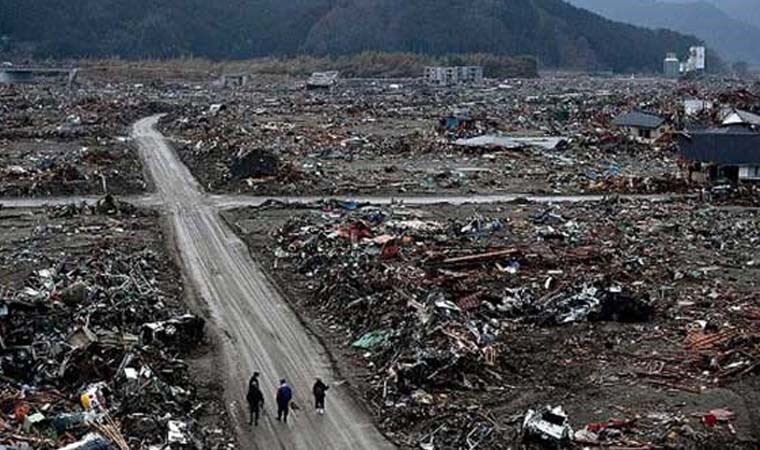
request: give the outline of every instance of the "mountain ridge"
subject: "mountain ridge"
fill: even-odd
[[[703,40],[727,59],[733,61],[743,60],[755,64],[760,64],[760,47],[755,43],[760,42],[760,28],[732,17],[716,5],[707,1],[671,2],[651,0],[567,0],[574,5],[584,8],[613,20],[622,21],[636,25],[653,28],[667,28],[682,33],[694,35]]]

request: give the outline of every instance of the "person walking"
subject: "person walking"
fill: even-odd
[[[323,415],[325,412],[325,403],[326,391],[330,388],[319,378],[317,378],[313,387],[313,393],[315,401],[315,408],[320,415]]]
[[[260,389],[258,379],[258,372],[255,372],[249,382],[247,397],[246,396],[249,407],[249,411],[250,415],[249,420],[249,425],[254,424],[257,426],[259,421],[260,413],[264,406],[264,397],[262,392]]]
[[[280,382],[280,386],[278,390],[277,389],[276,400],[278,407],[277,420],[283,420],[286,424],[289,412],[290,403],[292,399],[292,391],[286,380],[282,379]]]

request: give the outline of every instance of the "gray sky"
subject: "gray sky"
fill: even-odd
[[[754,25],[760,27],[760,0],[658,0],[671,3],[688,3],[696,1],[703,1],[715,5],[734,17]]]

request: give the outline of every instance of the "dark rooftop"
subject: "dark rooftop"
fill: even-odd
[[[692,131],[678,136],[678,145],[680,154],[690,160],[695,161],[729,165],[760,164],[760,133],[735,127]]]
[[[641,128],[646,129],[655,129],[661,126],[665,121],[664,119],[658,116],[637,111],[633,111],[619,116],[613,120],[613,124],[617,126]]]

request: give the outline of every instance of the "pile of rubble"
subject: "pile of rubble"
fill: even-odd
[[[213,406],[201,400],[184,357],[204,343],[204,320],[189,314],[180,301],[176,270],[156,248],[162,248],[158,228],[156,216],[109,197],[93,205],[69,205],[52,207],[40,214],[41,225],[0,246],[0,271],[11,275],[0,286],[0,377],[3,381],[0,391],[0,447],[11,449],[147,449],[171,448],[228,449],[232,439],[222,431],[223,411],[209,411]],[[213,428],[203,421],[206,414],[222,414]],[[5,210],[3,220],[26,217]]]
[[[563,385],[559,402],[598,388],[589,370],[599,370],[622,390],[627,383],[644,381],[650,388],[691,392],[724,384],[760,371],[760,331],[754,323],[760,300],[750,286],[757,270],[748,271],[727,286],[711,274],[742,264],[751,269],[758,264],[751,248],[760,237],[760,229],[753,211],[740,213],[704,208],[698,204],[613,202],[562,207],[537,205],[493,207],[463,220],[458,209],[432,215],[418,209],[332,202],[299,210],[274,232],[271,257],[273,274],[298,294],[329,331],[343,337],[368,369],[366,399],[375,409],[384,431],[404,446],[424,448],[505,448],[498,442],[510,442],[521,427],[526,434],[540,414],[525,417],[525,427],[506,413],[500,403],[526,404],[516,392],[524,391],[534,398],[547,398],[541,386]],[[636,440],[642,447],[665,444],[664,439],[692,441],[701,433],[660,436],[661,420],[688,423],[669,409],[662,418],[642,417],[641,405],[631,405],[626,420],[591,427],[579,434],[562,432],[555,440],[626,445]],[[702,257],[718,268],[699,267]],[[684,342],[675,346],[662,346],[662,342]]]

